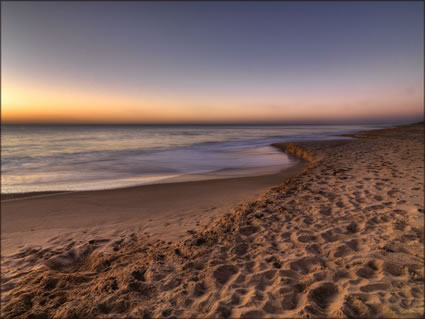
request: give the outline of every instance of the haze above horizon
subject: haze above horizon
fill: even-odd
[[[2,2],[2,72],[1,123],[86,124],[238,124],[267,123],[274,124],[379,123],[424,121],[424,4],[420,2],[183,2],[28,2]]]

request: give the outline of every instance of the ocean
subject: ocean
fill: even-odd
[[[294,164],[294,160],[269,145],[276,142],[311,140],[342,139],[339,134],[392,126],[390,125],[61,125],[1,125],[1,193],[20,193],[24,192],[96,190],[173,181],[182,176],[204,179],[265,174],[277,172]]]

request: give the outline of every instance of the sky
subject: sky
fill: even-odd
[[[154,2],[20,2],[1,2],[1,118],[3,123],[328,123],[419,121],[424,115],[424,2]]]

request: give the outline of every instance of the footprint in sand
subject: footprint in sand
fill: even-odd
[[[214,271],[213,276],[218,284],[223,285],[233,276],[238,272],[238,268],[236,266],[232,265],[223,265],[221,266],[220,266]]]
[[[317,268],[318,270],[322,270],[323,266],[323,262],[319,257],[315,256],[306,256],[308,257],[303,257],[289,263],[290,268],[294,271],[299,272],[302,274],[307,274]]]
[[[250,236],[255,233],[259,230],[258,227],[254,226],[248,226],[240,228],[239,233],[245,236]]]
[[[370,284],[363,286],[360,287],[360,290],[364,292],[372,292],[380,290],[387,290],[389,287],[389,285],[384,283],[373,283],[375,284]]]
[[[314,241],[318,238],[316,236],[312,235],[300,235],[302,236],[298,236],[297,240],[302,243],[306,243],[309,242]]]
[[[316,287],[311,289],[309,292],[307,297],[309,301],[318,306],[319,308],[324,309],[328,307],[333,300],[334,300],[338,293],[338,287],[334,284],[330,282],[323,282],[325,283],[321,283]]]

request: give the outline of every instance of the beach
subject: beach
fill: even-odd
[[[278,174],[203,181],[181,182],[97,191],[40,194],[33,198],[7,197],[2,200],[2,317],[7,318],[188,318],[339,317],[344,318],[375,317],[424,317],[424,127],[423,123],[388,129],[355,133],[350,140],[278,143],[273,146],[300,159],[297,165]]]
[[[3,194],[2,207],[2,255],[10,255],[35,246],[54,249],[57,245],[72,241],[75,245],[84,243],[96,236],[100,238],[119,239],[127,234],[136,233],[167,241],[183,239],[189,231],[202,224],[206,225],[214,219],[247,200],[255,199],[258,195],[284,180],[299,173],[306,167],[306,163],[299,160],[295,165],[278,173],[258,176],[203,180],[195,180],[201,178],[200,174],[180,177],[190,179],[192,181],[166,183],[97,191],[28,193]]]

